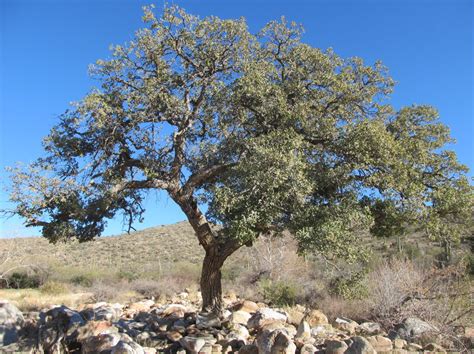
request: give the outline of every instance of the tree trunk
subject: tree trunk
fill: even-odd
[[[449,240],[445,239],[443,242],[443,246],[444,250],[443,255],[443,264],[442,266],[443,268],[451,264],[452,256],[451,243]]]
[[[206,255],[203,261],[202,272],[201,274],[200,285],[203,302],[202,307],[202,311],[220,315],[223,309],[221,275],[221,269],[225,259],[224,259],[218,255],[214,255],[210,252],[206,252]]]
[[[203,213],[199,209],[195,200],[190,196],[174,194],[174,201],[180,206],[194,230],[199,241],[206,253],[203,263],[200,284],[203,301],[202,311],[213,313],[220,315],[223,309],[221,275],[221,269],[225,260],[242,245],[237,240],[224,242],[226,244],[220,244],[215,233],[213,231],[210,224]]]

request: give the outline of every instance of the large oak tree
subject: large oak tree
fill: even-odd
[[[243,245],[250,246],[259,235],[290,229],[299,242],[301,252],[317,252],[326,256],[355,260],[363,255],[358,249],[357,231],[369,229],[378,234],[391,232],[414,220],[431,231],[449,237],[452,229],[443,228],[449,218],[456,219],[469,214],[472,203],[472,189],[454,153],[443,148],[452,141],[448,129],[439,122],[436,110],[428,106],[410,106],[396,111],[386,102],[394,83],[380,62],[368,67],[360,58],[343,59],[330,50],[323,51],[300,41],[301,27],[283,20],[271,22],[255,35],[250,33],[244,19],[226,20],[215,17],[200,19],[176,7],[167,7],[159,18],[149,6],[144,13],[145,28],[138,31],[133,41],[114,48],[111,59],[98,61],[90,71],[102,84],[63,114],[44,142],[46,155],[27,168],[13,168],[11,199],[16,206],[12,212],[24,218],[27,226],[40,226],[44,237],[53,242],[75,238],[86,241],[100,235],[109,219],[122,211],[129,227],[144,214],[142,201],[149,190],[165,190],[186,215],[205,251],[201,281],[204,311],[220,312],[221,308],[221,268],[226,259]]]

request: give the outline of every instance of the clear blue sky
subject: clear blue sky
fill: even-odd
[[[304,41],[320,48],[332,47],[341,56],[358,56],[371,63],[378,59],[382,60],[398,83],[391,103],[396,107],[412,104],[432,104],[439,109],[442,121],[450,127],[458,143],[453,147],[460,159],[472,169],[474,165],[473,66],[473,1],[469,0],[371,0],[281,1],[237,0],[225,1],[171,1],[200,16],[213,15],[226,18],[246,17],[252,31],[256,31],[268,21],[284,15],[289,19],[302,23],[306,30]],[[31,162],[41,154],[41,141],[71,101],[78,100],[97,84],[87,76],[87,67],[97,59],[109,57],[109,44],[120,44],[131,39],[135,30],[141,27],[141,5],[152,3],[135,0],[0,0],[0,170],[1,185],[6,183],[4,167],[14,165],[16,161]],[[176,222],[185,218],[171,200],[162,194],[149,197],[145,222],[135,226],[139,229],[151,226]],[[18,219],[0,220],[0,237],[40,234],[38,229],[24,229]],[[121,233],[121,219],[111,221],[105,235]],[[7,194],[2,190],[0,194],[0,209],[7,207]],[[158,10],[163,6],[163,1],[155,1]]]

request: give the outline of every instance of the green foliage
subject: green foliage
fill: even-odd
[[[467,256],[467,264],[466,269],[468,274],[472,277],[474,277],[474,254],[471,254]]]
[[[333,295],[341,296],[343,298],[348,300],[361,299],[366,298],[368,294],[368,290],[366,282],[366,271],[359,271],[346,275],[342,275],[333,279],[330,285],[329,289]]]
[[[138,279],[140,277],[138,273],[132,270],[123,270],[123,269],[119,271],[117,275],[119,279],[123,280],[132,281]]]
[[[91,287],[94,281],[95,280],[91,277],[84,274],[80,274],[82,275],[77,275],[72,277],[70,281],[71,281],[72,284],[78,285],[86,287]]]
[[[406,256],[409,259],[413,261],[421,258],[422,254],[417,244],[413,244],[407,243],[403,245],[403,252]]]
[[[31,274],[24,272],[13,272],[7,277],[8,279],[7,283],[10,288],[17,289],[37,288],[42,284],[41,277],[37,274]]]
[[[262,294],[266,302],[275,306],[281,307],[286,306],[290,306],[295,305],[296,301],[297,290],[295,286],[286,282],[280,281],[264,280],[260,282],[260,286],[262,290]]]

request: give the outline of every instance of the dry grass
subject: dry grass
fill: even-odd
[[[38,289],[22,289],[18,290],[14,289],[0,289],[0,299],[5,299],[16,305],[20,310],[25,312],[32,311],[38,311],[53,304],[64,305],[72,307],[75,307],[90,300],[92,293],[72,293],[46,294]]]

